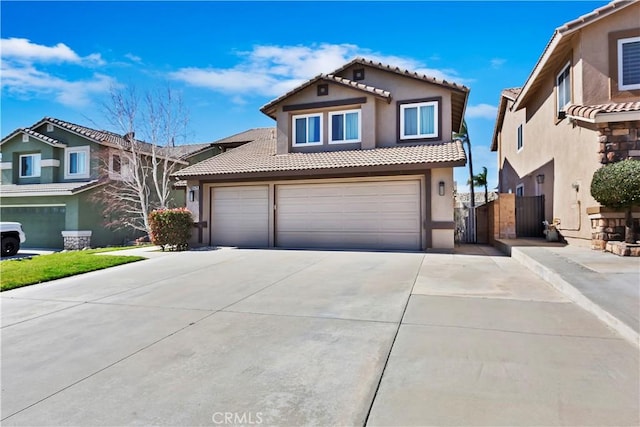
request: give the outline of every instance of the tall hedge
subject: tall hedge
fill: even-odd
[[[591,195],[600,203],[605,206],[615,208],[623,208],[640,205],[640,161],[629,159],[607,165],[599,169],[594,173],[591,185]]]
[[[188,247],[188,242],[192,233],[194,224],[191,212],[184,208],[177,208],[175,209],[165,209],[152,211],[149,216],[149,220],[151,231],[151,239],[152,243],[161,246],[163,251],[167,248],[170,250],[186,250]]]

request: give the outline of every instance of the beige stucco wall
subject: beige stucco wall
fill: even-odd
[[[592,105],[609,102],[611,93],[610,68],[610,56],[618,54],[610,51],[608,33],[640,28],[640,2],[636,2],[620,12],[609,16],[582,29],[574,44],[574,57],[582,62],[582,73],[581,84],[576,86],[577,97],[576,102],[581,102],[587,105]],[[614,90],[613,102],[628,100],[629,93],[622,95],[617,95]]]
[[[317,96],[317,84],[313,84],[288,98],[277,108],[276,116],[277,124],[277,153],[341,150],[390,146],[418,143],[414,141],[398,142],[398,112],[397,101],[439,97],[443,98],[439,107],[439,128],[440,139],[427,142],[451,141],[451,94],[449,90],[438,85],[420,81],[380,70],[367,68],[365,78],[361,83],[390,91],[393,99],[390,103],[373,95],[334,83],[321,81],[318,84],[329,84],[329,95]],[[329,144],[329,112],[344,110],[353,108],[361,108],[362,132],[361,143],[349,144]],[[291,127],[293,115],[317,113],[323,112],[323,142],[322,146],[298,147],[291,147]],[[284,111],[282,106],[332,101],[366,97],[366,103],[344,106],[309,109],[294,111]],[[351,78],[351,72],[349,68],[342,73],[347,78]]]
[[[431,170],[431,199],[430,203],[431,209],[431,221],[453,221],[454,217],[453,208],[454,204],[453,187],[453,168],[438,168]],[[445,196],[439,196],[439,182],[441,181],[445,182]]]

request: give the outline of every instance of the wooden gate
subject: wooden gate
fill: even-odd
[[[539,196],[525,197],[516,197],[515,200],[516,208],[515,212],[516,220],[516,234],[518,238],[527,237],[543,237],[543,232],[544,228],[543,221],[545,220],[544,215],[545,208],[544,195]]]

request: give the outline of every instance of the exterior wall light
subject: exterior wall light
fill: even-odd
[[[198,186],[192,186],[189,191],[188,199],[190,202],[194,202],[196,197],[196,193],[198,190]]]
[[[541,184],[545,183],[544,182],[545,175],[544,174],[540,174],[536,176],[536,183]]]
[[[445,182],[440,180],[438,188],[438,193],[440,196],[444,196],[445,194]]]

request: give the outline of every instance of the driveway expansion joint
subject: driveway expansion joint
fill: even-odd
[[[617,336],[604,337],[600,336],[581,335],[559,334],[544,333],[538,332],[513,330],[492,328],[484,328],[468,326],[439,324],[413,323],[403,322],[402,325],[422,327],[449,328],[471,330],[497,332],[510,333],[522,335],[540,336],[544,336],[566,338],[573,338],[594,339],[614,341],[625,341],[623,337]]]

